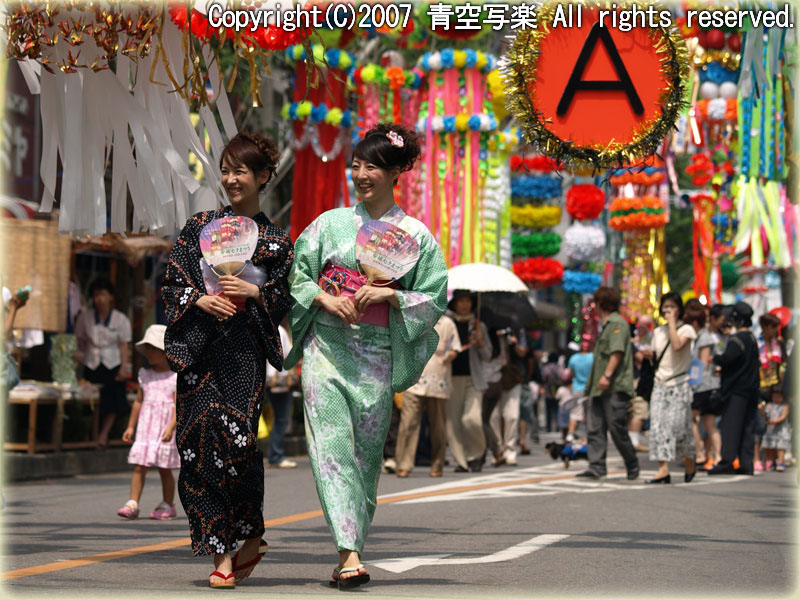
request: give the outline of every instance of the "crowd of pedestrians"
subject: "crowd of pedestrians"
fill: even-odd
[[[784,471],[793,459],[787,363],[791,345],[775,314],[761,315],[755,338],[752,308],[746,303],[706,306],[695,298],[684,303],[679,293],[664,293],[659,305],[660,325],[648,314],[629,323],[619,315],[620,293],[603,286],[592,297],[603,326],[596,340],[585,339],[563,351],[532,349],[532,332],[516,329],[491,330],[476,316],[474,296],[458,289],[436,329],[446,333],[419,384],[401,396],[403,418],[397,444],[403,448],[403,461],[396,473],[404,478],[413,470],[413,456],[421,464],[431,464],[431,476],[441,473],[444,453],[440,437],[433,432],[443,427],[440,414],[445,413],[447,437],[456,472],[478,472],[486,466],[516,466],[518,454],[530,453],[530,443],[539,444],[539,431],[561,432],[562,459],[586,445],[590,466],[577,477],[597,480],[606,474],[607,437],[611,439],[625,463],[628,479],[639,478],[639,452],[658,465],[648,484],[671,483],[670,465],[678,460],[683,466],[683,482],[691,482],[698,472],[750,474],[766,470]],[[419,444],[421,415],[426,408],[436,459],[427,456],[424,444]],[[395,472],[395,465],[387,461],[384,471]],[[431,375],[437,373],[434,391]]]

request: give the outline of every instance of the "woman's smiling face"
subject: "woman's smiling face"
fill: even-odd
[[[352,164],[352,178],[357,193],[360,199],[368,202],[375,199],[384,197],[388,194],[392,194],[393,183],[398,177],[400,172],[399,168],[388,170],[382,168],[369,162],[365,159],[354,157]]]
[[[243,164],[233,164],[227,156],[225,156],[221,170],[222,176],[222,184],[232,205],[238,205],[250,201],[257,200],[260,186],[267,182],[269,176],[269,172],[265,172],[258,176],[248,167]]]

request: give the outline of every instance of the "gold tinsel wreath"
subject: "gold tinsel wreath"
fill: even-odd
[[[684,41],[676,26],[650,28],[649,33],[656,44],[656,53],[665,55],[661,62],[668,86],[661,98],[662,114],[637,128],[633,140],[627,143],[612,142],[605,145],[599,144],[582,146],[556,136],[548,127],[548,119],[537,109],[528,91],[528,82],[536,78],[541,44],[550,31],[559,2],[554,1],[543,5],[537,14],[538,28],[521,30],[512,41],[501,70],[506,82],[506,106],[518,123],[528,143],[536,144],[542,153],[575,169],[590,169],[594,172],[613,166],[622,166],[654,153],[673,127],[685,105],[685,88],[690,66],[688,52]],[[631,10],[634,5],[643,10],[654,3],[634,0],[625,0],[614,2],[599,0],[586,0],[578,5],[609,10]]]

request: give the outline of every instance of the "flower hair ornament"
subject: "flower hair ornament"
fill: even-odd
[[[388,138],[393,146],[400,148],[404,148],[404,140],[401,135],[394,131],[390,131],[386,133],[386,137]]]

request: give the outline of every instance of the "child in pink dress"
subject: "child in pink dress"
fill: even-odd
[[[130,499],[117,513],[121,518],[136,519],[139,514],[139,503],[148,467],[158,467],[162,485],[163,500],[150,515],[150,519],[172,519],[177,515],[174,503],[175,481],[171,469],[179,468],[179,457],[175,439],[175,407],[177,374],[171,371],[164,352],[164,325],[151,325],[147,330],[143,339],[136,344],[136,349],[144,354],[151,368],[142,368],[139,372],[139,391],[131,413],[128,426],[123,435],[123,440],[130,443],[136,427],[136,439],[129,453],[128,462],[135,465],[131,481]]]

